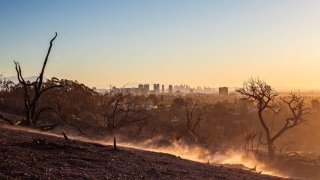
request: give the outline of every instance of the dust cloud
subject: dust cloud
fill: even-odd
[[[243,152],[235,150],[231,150],[220,152],[211,152],[207,149],[196,145],[188,145],[185,143],[178,141],[174,141],[164,144],[158,142],[161,141],[161,137],[155,137],[157,138],[150,139],[143,142],[131,142],[118,138],[117,146],[137,149],[174,155],[181,158],[193,161],[204,163],[208,163],[215,166],[222,165],[226,167],[237,168],[259,173],[281,177],[289,177],[275,170],[270,168],[264,163],[256,159],[253,155],[249,154],[244,154]],[[81,136],[75,135],[67,135],[70,139],[84,142],[93,143],[104,145],[108,146],[113,144],[113,139],[97,140]],[[63,138],[63,136],[52,132],[45,132],[33,129],[18,127],[6,126],[6,128],[14,130],[26,131],[28,132]]]
[[[288,177],[288,176],[268,167],[265,163],[261,162],[255,158],[253,154],[244,154],[243,152],[235,150],[230,150],[218,152],[211,152],[207,149],[199,146],[193,145],[188,145],[182,142],[176,141],[171,142],[170,145],[160,145],[154,142],[158,142],[157,138],[151,139],[144,142],[119,142],[118,145],[120,146],[150,151],[171,154],[181,158],[198,162],[204,163],[208,163],[212,165],[222,165],[227,167],[236,168],[240,168],[246,170],[263,174],[271,175],[281,177]],[[109,141],[109,145],[112,143]]]

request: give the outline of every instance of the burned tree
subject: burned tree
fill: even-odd
[[[260,145],[261,145],[262,133],[264,133],[260,130],[246,130],[248,131],[243,131],[242,134],[244,141],[243,149],[246,154],[248,155],[249,151],[250,152],[258,153]]]
[[[49,86],[45,86],[43,85],[44,79],[44,74],[45,70],[51,50],[53,43],[57,36],[57,33],[55,33],[55,36],[50,40],[50,44],[44,61],[39,75],[35,81],[34,82],[26,81],[23,76],[21,67],[19,63],[15,61],[15,67],[17,74],[18,79],[23,89],[24,93],[25,116],[25,119],[23,119],[17,124],[21,125],[32,126],[36,126],[40,116],[40,114],[47,110],[50,110],[50,108],[38,108],[38,102],[41,96],[46,92],[52,89],[62,87],[60,84],[56,84]],[[54,125],[51,126],[54,127]]]
[[[95,114],[99,112],[98,109],[98,99],[99,95],[92,89],[79,82],[70,80],[53,78],[45,83],[49,86],[56,84],[62,85],[63,87],[52,90],[43,97],[42,102],[44,101],[52,107],[50,113],[54,114],[53,120],[60,122],[66,125],[71,127],[76,130],[82,135],[86,135],[83,127],[85,122],[96,123],[98,118]]]
[[[204,138],[200,136],[199,127],[200,129],[200,124],[204,119],[202,115],[202,111],[201,110],[198,106],[200,105],[191,98],[187,98],[184,105],[185,107],[185,121],[187,128],[188,133],[187,134],[189,140],[189,135],[191,135],[192,139],[196,142],[203,142]]]
[[[265,118],[264,113],[268,110],[276,114],[279,114],[280,110],[277,106],[273,104],[276,98],[280,95],[263,81],[259,79],[255,79],[251,78],[249,81],[244,83],[243,88],[235,90],[242,95],[243,99],[248,100],[255,103],[258,110],[259,121],[264,130],[266,138],[268,150],[268,155],[270,159],[273,159],[275,155],[275,149],[274,144],[277,139],[290,129],[299,125],[305,122],[304,116],[308,113],[308,109],[305,106],[304,100],[300,97],[294,94],[292,94],[288,97],[280,99],[287,105],[289,110],[292,115],[284,120],[286,121],[281,128],[273,136],[272,134],[270,126],[269,127]]]
[[[106,130],[107,134],[111,135],[122,128],[132,126],[139,126],[139,127],[147,125],[148,120],[152,118],[151,114],[141,105],[138,104],[138,100],[134,98],[131,94],[121,91],[118,92],[102,95],[100,105],[103,118],[104,122],[104,129]]]

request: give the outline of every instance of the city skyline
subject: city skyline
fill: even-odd
[[[233,87],[240,87],[242,83],[252,77],[259,77],[276,89],[301,89],[320,90],[320,74],[318,69],[320,65],[320,37],[318,33],[320,29],[320,2],[314,1],[271,1],[265,2],[249,1],[204,1],[200,3],[193,1],[162,1],[158,2],[138,1],[133,2],[101,1],[90,2],[86,1],[17,1],[0,1],[0,17],[2,24],[0,31],[0,59],[1,63],[0,72],[5,76],[15,76],[13,60],[20,61],[25,76],[37,75],[48,45],[48,41],[57,30],[58,36],[54,44],[48,67],[45,76],[77,80],[91,87],[104,87],[112,84],[120,86],[142,82],[146,83],[161,82],[165,84],[188,84],[192,86]]]
[[[202,89],[207,88],[211,88],[218,92],[219,88],[222,87],[226,87],[233,91],[237,88],[242,88],[243,84],[236,86],[218,86],[202,85],[204,86],[196,85],[192,85],[180,83],[167,84],[156,82],[138,82],[122,84],[112,83],[105,83],[105,85],[98,86],[92,85],[94,86],[90,86],[84,82],[82,82],[76,79],[69,79],[72,80],[77,81],[86,85],[92,88],[108,90],[112,88],[112,87],[121,88],[134,88],[140,85],[140,84],[144,85],[146,84],[150,85],[150,89],[154,89],[152,88],[153,86],[152,85],[156,84],[163,85],[165,86],[165,90],[168,90],[170,85],[175,86],[188,85],[191,89],[195,89],[200,88]],[[294,92],[302,91],[306,92],[309,91],[320,92],[320,87],[319,89],[315,88],[303,88],[291,86],[292,87],[278,87],[270,86],[274,89],[278,91],[286,92],[290,92],[290,91]],[[17,76],[5,76],[2,74],[0,74],[0,79],[13,81],[14,83],[18,83],[18,81]],[[28,76],[24,78],[27,80],[33,81],[35,80],[37,76]],[[258,77],[250,77],[253,78],[260,78]],[[46,77],[45,77],[45,79],[51,79]],[[60,78],[63,79],[67,79],[65,78]]]

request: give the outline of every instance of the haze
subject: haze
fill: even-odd
[[[319,59],[320,55],[320,22],[319,1],[300,1],[296,0],[270,1],[200,1],[179,0],[145,1],[55,1],[24,1],[0,1],[0,58],[1,64],[0,73],[7,77],[15,75],[13,60],[19,60],[24,70],[24,76],[34,75],[40,67],[46,50],[48,41],[56,30],[59,34],[58,40],[55,44],[45,76],[79,80],[89,86],[107,87],[111,84],[119,86],[126,84],[157,82],[164,84],[175,84],[182,83],[194,86],[207,86],[216,87],[221,86],[238,87],[250,76],[259,76],[277,89],[320,89]]]

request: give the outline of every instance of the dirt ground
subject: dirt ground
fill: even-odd
[[[173,155],[151,152],[128,148],[118,147],[118,150],[114,150],[113,146],[109,146],[72,140],[67,143],[62,137],[58,137],[35,133],[17,129],[9,129],[1,124],[0,129],[0,179],[246,179],[250,180],[255,179],[282,179],[274,177],[237,169],[200,163],[182,159]]]

